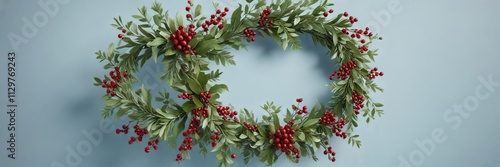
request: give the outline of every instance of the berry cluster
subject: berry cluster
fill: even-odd
[[[349,17],[349,20],[351,24],[355,24],[353,23],[358,22],[358,19],[352,16],[349,16],[348,12],[345,12],[343,13],[344,17]]]
[[[177,97],[183,99],[184,100],[189,99],[187,100],[192,100],[193,98],[192,94],[185,93],[181,93],[180,95],[179,93]]]
[[[224,25],[223,24],[224,17],[228,14],[226,13],[229,12],[229,8],[225,6],[224,11],[223,11],[219,9],[216,10],[216,13],[211,15],[210,20],[206,19],[204,23],[202,23],[202,27],[205,32],[208,32],[210,26],[212,25],[216,26],[220,29],[222,29]]]
[[[192,11],[190,10],[193,5],[191,1],[189,0],[188,1],[189,6],[187,6],[186,5],[185,10],[188,12]],[[192,22],[192,18],[193,19],[191,14],[190,13],[186,14],[186,16],[187,20],[191,20]]]
[[[200,124],[200,120],[193,116],[186,131],[185,130],[182,134],[184,138],[183,143],[179,146],[178,150],[181,151],[188,151],[192,149],[193,143],[193,139],[192,135],[197,134],[199,135],[201,133],[197,128]],[[180,161],[184,159],[183,158],[179,153],[176,158],[176,161]]]
[[[274,143],[276,149],[286,153],[287,155],[291,154],[295,156],[296,159],[300,158],[300,153],[298,149],[293,146],[294,141],[294,137],[293,136],[295,132],[295,130],[291,128],[291,124],[287,124],[284,126],[280,126],[273,135],[270,131],[269,134],[272,139],[273,138]]]
[[[356,114],[357,114],[361,113],[358,111],[363,108],[364,108],[364,104],[363,103],[365,99],[364,96],[360,95],[357,91],[353,90],[352,93],[353,94],[352,101],[353,105],[354,103],[353,109]]]
[[[217,106],[216,111],[217,109],[218,114],[225,120],[229,119],[233,119],[236,122],[238,122],[238,120],[236,116],[237,116],[238,112],[236,111],[231,111],[229,106]]]
[[[247,38],[251,40],[253,43],[255,40],[256,32],[252,30],[248,29],[250,28],[245,28],[243,31],[243,32]]]
[[[122,129],[116,129],[116,134],[125,133],[123,134],[128,134],[128,129],[129,129],[128,125],[122,125]]]
[[[334,12],[334,11],[335,10],[331,9],[328,11],[324,11],[323,15],[324,17],[328,17],[328,15]]]
[[[138,124],[137,124],[133,126],[134,130],[134,133],[138,136],[131,136],[128,142],[128,144],[132,144],[135,142],[140,142],[143,140],[143,136],[149,133],[147,129],[145,128],[140,128]],[[153,142],[154,141],[150,141],[151,143],[151,145],[148,141],[148,146],[145,147],[144,150],[147,153],[151,152],[150,151],[150,147],[152,146],[154,150],[157,150],[158,148],[157,144],[159,143],[158,139]],[[116,134],[119,134],[123,132],[125,134],[129,133],[128,132],[129,126],[127,125],[122,125],[122,129],[116,129]]]
[[[186,31],[184,26],[179,26],[175,33],[170,34],[170,40],[172,41],[174,49],[178,49],[177,50],[182,52],[185,54],[189,54],[191,51],[192,46],[188,43],[195,37],[196,33],[194,30],[195,27],[194,24],[190,24],[188,29],[186,33]],[[193,54],[196,54],[196,50],[192,50]]]
[[[297,112],[298,115],[306,114],[308,113],[307,108],[308,107],[304,105],[302,108],[303,109],[299,109],[297,106],[293,105],[292,104],[292,109]],[[298,98],[297,97],[296,102],[300,104],[303,100],[302,98]]]
[[[337,161],[336,160],[334,156],[337,154],[332,150],[332,147],[330,146],[326,149],[328,150],[324,150],[323,154],[324,152],[324,156],[325,155],[331,156],[331,161],[333,162]]]
[[[193,135],[196,134],[200,135],[202,133],[197,129],[200,125],[200,116],[202,116],[206,118],[208,117],[208,108],[206,107],[201,107],[199,108],[193,109],[192,112],[193,115],[190,122],[188,127],[182,134],[184,138],[183,143],[179,146],[178,150],[181,151],[188,151],[192,149],[193,145]],[[176,162],[177,160],[178,162],[183,160],[183,157],[179,153],[176,158]]]
[[[213,96],[207,91],[203,92],[202,91],[199,95],[205,103],[209,103],[209,99]]]
[[[296,101],[297,103],[301,103],[303,100],[303,98],[297,98]]]
[[[198,117],[203,116],[205,118],[209,117],[208,116],[208,108],[206,107],[198,107],[200,108],[196,108],[192,110],[192,115],[193,113],[194,117]]]
[[[154,150],[157,150],[158,149],[158,145],[159,141],[158,139],[153,140],[155,141],[150,141],[148,142],[148,146],[145,147],[145,152],[148,153],[149,153],[150,149],[151,146]]]
[[[376,77],[385,75],[384,74],[384,72],[378,72],[378,68],[376,67],[374,67],[374,68],[370,70],[370,74],[368,74],[369,79],[371,80],[375,78]]]
[[[180,153],[176,155],[176,159],[174,159],[178,162],[183,160],[183,158],[181,154]]]
[[[367,27],[363,30],[364,29],[357,29],[349,30],[346,28],[344,28],[341,30],[343,34],[349,35],[350,33],[350,37],[354,39],[360,39],[360,41],[362,45],[358,47],[358,48],[361,53],[366,53],[364,52],[368,51],[368,46],[364,45],[367,42],[366,39],[361,39],[363,35],[364,36],[371,37],[373,36],[373,32],[370,31],[369,27]],[[379,37],[380,40],[382,40],[382,37]],[[346,16],[346,14],[343,15]],[[356,20],[358,19],[353,19]],[[352,17],[351,15],[350,17]]]
[[[198,134],[202,133],[196,128],[200,125],[200,119],[199,121],[198,117],[192,117],[192,118],[187,129],[181,134],[185,137],[188,137],[190,135]]]
[[[252,125],[254,126],[250,125],[251,124],[247,122],[243,122],[243,124],[249,131],[254,132],[256,129],[257,131],[258,126],[257,128],[257,125]]]
[[[269,9],[264,9],[260,14],[260,18],[258,22],[259,25],[264,27],[264,29],[263,29],[266,33],[273,25],[273,20],[269,20],[268,22],[268,16],[271,14],[271,10]]]
[[[338,137],[342,137],[343,139],[347,138],[347,136],[346,132],[343,132],[342,130],[346,123],[345,119],[336,120],[338,119],[336,119],[334,114],[328,111],[323,114],[323,116],[319,119],[320,123],[331,127],[332,129],[332,133],[333,133]]]
[[[366,45],[362,45],[358,47],[358,49],[360,52],[362,54],[368,51],[368,46]],[[363,40],[365,39],[361,40],[361,41],[365,41]]]
[[[217,145],[217,141],[220,139],[219,132],[217,131],[215,131],[213,135],[210,136],[210,138],[212,141],[212,147],[215,147]]]
[[[123,36],[125,32],[126,34],[127,30],[126,29],[122,29],[121,32],[123,33],[118,34],[118,38],[122,39],[124,36]]]
[[[184,139],[181,146],[179,147],[179,151],[187,151],[192,149],[193,138],[190,136],[189,136],[185,138]]]
[[[335,76],[338,79],[343,79],[341,80],[347,79],[350,74],[350,71],[353,69],[358,67],[356,63],[352,60],[347,63],[342,65],[338,70],[339,71],[334,71],[330,77],[328,78],[332,81]]]
[[[114,70],[110,71],[109,73],[110,77],[113,79],[111,82],[109,82],[105,79],[104,79],[102,84],[102,88],[106,88],[106,93],[112,95],[110,96],[115,96],[116,94],[115,90],[120,82],[121,82],[121,78],[122,76],[120,73],[119,67],[115,67]],[[123,76],[124,78],[128,78],[128,75],[125,70],[125,72],[123,72]]]

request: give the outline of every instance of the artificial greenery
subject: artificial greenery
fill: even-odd
[[[233,163],[233,152],[239,152],[246,164],[254,156],[267,165],[272,165],[283,154],[276,147],[272,136],[280,126],[287,124],[295,131],[293,147],[300,150],[299,156],[318,160],[315,154],[318,149],[325,148],[335,135],[330,127],[319,122],[325,112],[332,112],[338,120],[345,120],[346,126],[343,131],[347,134],[348,142],[354,146],[360,147],[361,143],[353,132],[358,125],[358,115],[353,111],[353,90],[365,97],[362,113],[367,122],[382,114],[381,104],[374,101],[367,93],[383,90],[369,78],[370,70],[369,63],[373,63],[376,50],[360,51],[359,46],[368,46],[374,39],[378,39],[377,35],[363,36],[368,41],[364,43],[342,31],[358,31],[351,28],[353,24],[343,13],[330,17],[325,17],[328,9],[334,5],[326,0],[301,0],[297,2],[290,0],[276,0],[268,5],[265,0],[247,0],[248,4],[242,4],[219,23],[224,27],[213,26],[204,31],[203,25],[209,17],[201,16],[202,6],[189,1],[191,19],[186,19],[183,14],[169,15],[169,11],[164,11],[160,3],[154,3],[149,11],[145,6],[139,9],[139,15],[132,15],[138,22],[124,22],[121,17],[116,18],[113,26],[124,33],[117,45],[111,43],[107,52],[100,51],[96,52],[98,60],[105,62],[104,69],[112,69],[119,66],[119,76],[126,76],[116,81],[113,95],[108,93],[102,96],[105,106],[102,112],[103,119],[110,117],[117,119],[124,116],[148,130],[149,140],[161,139],[174,149],[179,147],[176,139],[182,135],[192,118],[199,120],[199,126],[195,127],[200,133],[190,134],[194,140],[192,144],[200,147],[200,153],[215,152],[219,166],[226,166]],[[270,37],[284,49],[302,50],[299,34],[310,35],[314,43],[326,47],[332,62],[332,66],[346,64],[352,60],[358,67],[352,69],[346,79],[334,80],[329,84],[332,95],[329,104],[319,103],[303,114],[296,113],[302,109],[301,103],[295,104],[289,109],[283,109],[270,102],[263,105],[262,109],[269,113],[257,119],[253,114],[259,110],[240,109],[235,119],[224,119],[216,108],[228,103],[219,101],[220,94],[228,90],[227,86],[217,82],[222,72],[208,68],[209,63],[214,62],[218,65],[236,65],[229,49],[246,49],[245,45],[253,40],[244,33],[245,29],[254,31],[264,38]],[[190,96],[183,104],[177,104],[169,93],[163,92],[157,97],[152,97],[152,92],[143,85],[135,91],[132,85],[140,82],[135,75],[147,61],[153,58],[156,64],[165,63],[164,75],[160,76],[172,89]],[[171,37],[182,26],[186,28],[193,24],[196,33],[189,42],[189,53],[176,49]],[[112,77],[104,76],[105,83],[99,78],[94,78],[96,86],[108,87]],[[272,26],[258,24],[263,10],[271,10],[265,20],[266,24],[272,19]],[[208,108],[208,117],[196,116],[193,111],[199,108]],[[214,132],[221,133],[215,147],[210,147],[211,136]],[[283,153],[292,162],[297,163],[299,158]],[[157,108],[152,105],[153,99],[164,104]],[[182,151],[182,159],[189,159],[189,151]],[[202,94],[207,92],[212,96],[204,100]],[[256,125],[253,131],[243,124]],[[218,5],[214,4],[215,9],[219,9]]]

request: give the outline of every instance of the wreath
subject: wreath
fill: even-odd
[[[190,159],[189,152],[195,145],[199,146],[201,155],[210,151],[216,153],[218,166],[227,166],[233,163],[237,151],[243,158],[246,165],[251,158],[258,157],[261,162],[272,166],[281,154],[294,163],[298,163],[301,157],[310,157],[317,161],[316,151],[320,148],[330,161],[335,161],[335,153],[329,143],[334,136],[347,140],[350,145],[361,147],[361,142],[353,132],[357,125],[359,113],[366,118],[367,123],[383,112],[382,105],[369,97],[368,92],[384,91],[372,80],[385,74],[367,65],[373,61],[377,51],[368,49],[372,41],[383,39],[370,31],[368,27],[361,29],[350,28],[359,20],[346,12],[335,15],[330,7],[334,5],[326,0],[301,0],[295,3],[290,0],[278,0],[267,5],[265,0],[247,0],[247,4],[242,4],[229,15],[229,7],[219,8],[218,4],[214,2],[215,12],[208,17],[201,16],[202,7],[189,0],[185,8],[186,14],[177,13],[172,19],[157,1],[152,6],[153,15],[145,6],[138,8],[140,14],[131,16],[141,23],[123,22],[121,17],[114,18],[116,23],[112,25],[121,31],[117,48],[111,42],[107,52],[99,51],[95,53],[101,62],[105,61],[104,69],[111,71],[102,79],[95,77],[94,85],[103,87],[107,93],[102,96],[105,106],[102,110],[103,119],[114,116],[116,120],[127,115],[129,123],[116,130],[116,134],[128,134],[132,127],[135,134],[129,138],[129,144],[148,141],[144,149],[146,153],[158,149],[160,139],[166,141],[168,146],[180,151],[174,159],[179,162]],[[258,120],[252,112],[244,108],[238,111],[229,105],[219,101],[220,94],[228,90],[227,86],[217,82],[222,71],[209,69],[208,65],[212,61],[219,65],[236,65],[228,49],[246,49],[245,45],[256,40],[255,36],[271,37],[284,49],[301,50],[299,34],[309,34],[315,43],[327,48],[334,65],[341,67],[329,77],[332,82],[328,85],[333,95],[327,104],[318,103],[311,108],[303,104],[303,98],[296,98],[296,102],[286,111],[270,102],[265,103],[261,108],[269,113]],[[162,90],[155,99],[163,105],[156,109],[152,104],[152,91],[143,86],[133,86],[141,81],[134,76],[150,58],[165,64],[164,73],[160,78],[166,81],[171,88],[179,93],[176,98]],[[182,104],[175,103],[175,98],[185,100]],[[177,143],[178,136],[183,138],[182,144]]]

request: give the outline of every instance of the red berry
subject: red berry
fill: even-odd
[[[228,12],[229,10],[228,6],[227,8],[226,6],[224,9],[225,12]]]
[[[342,14],[346,17],[349,16],[348,13],[349,12],[344,12],[344,14]]]
[[[297,98],[296,101],[297,102],[299,103],[303,101],[303,99],[301,98]]]
[[[379,40],[382,40],[384,38],[380,37],[379,36]]]
[[[382,72],[380,72],[379,75],[382,76],[385,74]]]
[[[126,33],[128,31],[126,29],[122,29],[122,33]]]
[[[150,151],[150,148],[149,147],[145,147],[144,151],[147,153],[151,152]]]
[[[361,43],[365,43],[365,39],[363,39],[362,38]]]
[[[154,150],[157,150],[158,148],[157,144],[156,146],[155,144],[153,147]]]
[[[235,159],[236,158],[236,154],[233,153],[231,156],[231,158]]]
[[[188,6],[184,9],[189,12],[191,8],[192,7]]]
[[[327,17],[329,13],[326,11],[323,13],[324,18],[325,17]]]
[[[192,15],[190,14],[186,14],[186,18],[190,19],[191,17],[192,19]]]
[[[334,11],[335,10],[331,9],[330,8],[329,13],[333,13]]]
[[[120,129],[116,129],[116,134],[118,134],[122,131]]]
[[[123,38],[123,34],[118,34],[118,38]]]

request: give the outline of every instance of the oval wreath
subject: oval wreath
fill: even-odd
[[[330,161],[335,161],[335,154],[328,142],[335,136],[344,139],[348,138],[348,143],[360,147],[361,143],[352,132],[357,127],[358,115],[362,112],[367,122],[382,114],[381,105],[368,96],[368,91],[384,91],[372,81],[375,77],[385,75],[376,68],[372,68],[368,66],[376,55],[376,51],[367,48],[375,39],[383,39],[370,32],[369,28],[359,29],[350,28],[359,20],[346,12],[333,15],[333,9],[327,9],[334,5],[328,1],[304,0],[294,3],[290,0],[278,0],[267,5],[265,0],[247,0],[247,4],[241,5],[229,15],[230,8],[220,8],[214,2],[215,12],[209,17],[201,16],[202,7],[189,0],[185,8],[186,15],[178,13],[171,19],[157,1],[151,7],[153,14],[144,6],[138,10],[140,14],[131,16],[141,23],[123,22],[121,17],[115,18],[116,24],[112,25],[120,30],[118,48],[111,42],[107,52],[97,51],[97,59],[107,62],[104,68],[112,70],[102,79],[95,77],[94,85],[103,87],[107,93],[102,97],[105,106],[102,112],[103,119],[113,116],[117,119],[127,115],[130,123],[115,130],[117,134],[128,134],[130,129],[134,128],[134,135],[130,137],[129,144],[148,140],[144,150],[147,154],[152,150],[158,150],[159,140],[166,140],[169,146],[180,151],[174,159],[179,162],[189,159],[189,151],[197,144],[200,148],[200,153],[214,152],[219,166],[229,166],[237,156],[233,150],[237,149],[242,156],[245,164],[253,157],[258,157],[261,162],[272,166],[281,155],[298,164],[300,157],[311,157],[317,162],[315,152],[320,148]],[[295,104],[281,114],[282,109],[269,102],[261,107],[269,113],[259,120],[247,109],[237,110],[218,101],[221,93],[228,90],[227,86],[216,82],[222,73],[218,70],[213,71],[208,68],[210,61],[214,61],[217,65],[235,65],[232,55],[227,50],[245,48],[246,42],[254,42],[256,35],[271,37],[284,49],[301,49],[299,33],[310,35],[315,43],[328,48],[330,58],[341,67],[330,76],[332,97],[327,105],[319,103],[310,108],[302,104],[303,98],[297,98]],[[132,85],[140,82],[134,75],[152,57],[156,64],[159,58],[166,66],[161,79],[166,80],[169,86],[180,93],[177,97],[186,101],[178,105],[169,94],[164,91],[154,99],[164,105],[159,108],[153,108],[151,91],[142,85],[136,91]],[[184,141],[177,146],[176,140],[180,135]],[[127,49],[122,54],[118,51],[123,49]]]

